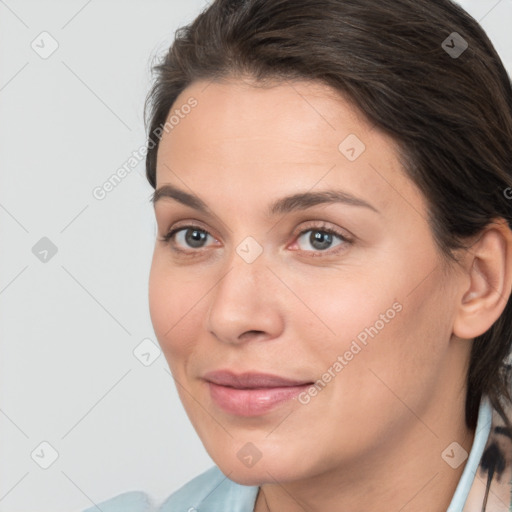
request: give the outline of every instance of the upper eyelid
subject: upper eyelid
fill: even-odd
[[[179,221],[174,224],[170,228],[166,230],[166,234],[172,231],[176,232],[182,229],[197,229],[206,232],[211,236],[215,238],[218,238],[212,231],[210,228],[206,228],[200,220],[194,219],[189,219],[191,220]]]
[[[308,221],[311,222],[317,222],[321,224],[311,225],[306,227],[302,227],[294,236],[302,235],[305,232],[312,230],[316,230],[320,231],[322,230],[329,231],[344,237],[343,233],[337,233],[340,231],[347,231],[340,228],[332,228],[329,224],[324,221]],[[218,238],[209,229],[202,226],[189,221],[189,223],[172,227],[172,229],[167,230],[166,234],[172,231],[175,233],[181,230],[188,229],[197,229],[201,231],[205,232],[214,238]]]
[[[313,211],[308,214],[304,213],[304,218],[301,214],[300,224],[307,223],[317,223],[312,227],[320,229],[319,224],[321,225],[321,228],[327,227],[341,233],[339,235],[351,240],[358,238],[345,228],[341,228],[331,221],[323,220],[319,218],[305,220],[306,215],[313,217]],[[211,216],[207,216],[206,221],[208,223],[208,227],[206,227],[205,221],[201,220],[202,216],[196,217],[193,215],[185,220],[179,220],[174,224],[179,224],[183,222],[183,227],[187,227],[191,225],[194,227],[198,227],[203,230],[208,232],[212,236],[217,239],[220,239],[217,235],[217,229],[213,229],[213,233],[209,224],[211,220],[217,221],[218,217],[214,215],[213,218]],[[232,230],[223,222],[220,230],[224,229],[231,234]],[[162,210],[162,222],[166,223],[167,214],[164,212],[167,210]],[[158,223],[159,216],[157,209],[155,209],[155,215]],[[344,236],[345,232],[349,236]]]

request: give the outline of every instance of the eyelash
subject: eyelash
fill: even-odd
[[[332,256],[344,250],[346,244],[350,244],[354,241],[337,230],[323,224],[321,225],[314,225],[310,226],[306,229],[301,230],[295,237],[295,241],[301,238],[305,233],[312,232],[317,232],[326,233],[337,237],[342,241],[334,249],[320,250],[298,250],[302,252],[311,253],[310,256],[315,257],[326,255]],[[186,255],[190,255],[201,252],[203,248],[185,250],[175,247],[173,238],[179,231],[194,230],[199,231],[208,235],[212,236],[208,231],[197,225],[185,225],[174,228],[167,233],[167,234],[160,238],[161,241],[170,245],[173,251]]]

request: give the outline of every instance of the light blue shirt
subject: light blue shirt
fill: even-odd
[[[218,467],[214,466],[193,479],[175,492],[157,510],[153,507],[144,493],[134,492],[124,494],[98,505],[99,509],[103,512],[253,512],[254,506],[258,491],[258,486],[243,486],[232,481],[223,474]],[[492,408],[488,398],[484,397],[481,401],[473,444],[466,464],[447,512],[462,512],[490,433],[492,418]],[[98,507],[92,507],[83,512],[97,512]]]

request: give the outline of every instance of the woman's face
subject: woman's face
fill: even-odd
[[[169,364],[187,413],[211,457],[230,478],[245,484],[295,480],[315,476],[345,464],[370,460],[408,440],[430,435],[439,454],[454,439],[443,439],[440,409],[451,402],[461,404],[457,412],[463,414],[462,396],[468,355],[466,345],[451,338],[458,292],[456,272],[447,273],[427,222],[426,203],[421,193],[401,170],[392,140],[363,119],[352,106],[325,85],[303,82],[258,88],[234,79],[224,83],[195,82],[179,96],[170,114],[181,113],[161,140],[158,154],[156,212],[158,231],[150,277],[150,309],[155,332]]]

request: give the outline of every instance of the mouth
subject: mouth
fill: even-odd
[[[291,379],[272,374],[251,372],[240,374],[225,370],[206,373],[203,377],[209,388],[210,395],[214,403],[226,412],[239,416],[249,417],[262,415],[293,399],[313,385],[313,381]]]

